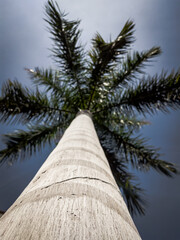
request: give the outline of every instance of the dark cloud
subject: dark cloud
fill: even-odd
[[[0,4],[0,13],[1,17],[0,32],[1,36],[0,45],[0,49],[1,57],[0,61],[1,81],[5,81],[8,77],[14,79],[15,77],[23,81],[27,81],[27,76],[23,68],[25,67],[46,66],[51,64],[48,58],[49,53],[47,49],[50,45],[50,41],[48,33],[45,30],[45,23],[43,20],[44,15],[43,6],[45,1],[38,1],[38,5],[34,0],[25,4],[23,1],[19,0],[15,2],[2,0]]]

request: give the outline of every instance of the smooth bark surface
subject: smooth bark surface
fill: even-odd
[[[74,119],[57,146],[47,159],[36,175],[20,196],[4,215],[0,220],[0,239],[5,240],[37,240],[68,240],[73,239],[77,240],[120,239],[126,240],[130,239],[134,240],[141,239],[133,222],[112,174],[107,160],[101,147],[92,121],[88,114],[80,114]]]

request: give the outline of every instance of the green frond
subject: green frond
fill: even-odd
[[[128,136],[124,138],[121,138],[121,150],[119,151],[124,152],[125,156],[126,154],[126,159],[130,160],[132,165],[137,169],[143,171],[147,171],[151,168],[152,168],[161,173],[169,177],[173,177],[173,174],[177,174],[177,169],[175,165],[171,163],[164,161],[160,159],[160,155],[158,152],[159,149],[156,149],[151,146],[147,146],[147,142],[144,138],[140,138],[140,136],[136,137],[132,137]]]
[[[124,87],[126,84],[130,83],[135,80],[137,81],[136,75],[137,73],[144,74],[144,69],[147,64],[147,63],[152,61],[151,59],[159,55],[160,55],[161,51],[160,47],[152,47],[152,48],[146,51],[140,52],[135,52],[131,55],[130,53],[126,56],[124,61],[121,62],[120,68],[120,72],[115,75],[113,81],[111,81],[111,84],[109,90],[110,91],[114,89],[115,91],[117,87]]]
[[[92,41],[93,41],[93,48],[90,52],[89,55],[91,59],[92,71],[92,75],[91,79],[95,81],[97,80],[97,78],[109,70],[112,63],[118,59],[120,55],[121,55],[127,52],[128,47],[134,42],[133,32],[134,34],[134,23],[131,21],[127,21],[122,30],[115,40],[109,43],[106,43],[103,39],[99,33],[97,33],[95,37]]]
[[[41,85],[45,87],[47,92],[49,91],[56,95],[56,96],[61,97],[64,92],[66,88],[67,84],[65,80],[61,78],[60,73],[59,71],[54,71],[51,69],[41,69],[37,67],[35,70],[26,68],[25,70],[29,73],[30,76],[33,81],[37,86]]]
[[[37,119],[43,118],[46,111],[42,111],[44,106],[49,108],[48,100],[46,96],[42,96],[39,92],[38,90],[34,93],[30,93],[30,92],[27,88],[23,88],[21,84],[17,81],[13,81],[8,80],[2,87],[2,95],[0,98],[0,120],[6,122],[7,120],[24,122],[28,121],[32,119],[39,118]]]
[[[111,127],[105,126],[105,124],[100,125],[102,126],[99,125],[99,129],[100,141],[102,142],[103,146],[107,146],[106,147],[109,151],[113,144],[113,150],[111,150],[119,156],[119,161],[122,159],[126,159],[127,162],[132,164],[132,166],[141,171],[147,171],[151,169],[152,168],[157,171],[169,177],[173,177],[173,174],[177,174],[177,170],[175,165],[171,163],[161,160],[158,151],[159,150],[147,145],[147,141],[143,138],[140,138],[140,136],[134,137],[132,135],[133,131],[129,132],[129,131],[125,132],[123,131],[125,130],[120,127],[111,125]],[[111,145],[109,147],[108,142],[111,141]]]
[[[125,91],[120,101],[120,106],[131,109],[132,108],[136,109],[139,112],[144,114],[145,113],[154,113],[160,110],[164,112],[167,112],[170,108],[175,109],[179,108],[180,106],[180,73],[179,71],[177,72],[173,72],[168,75],[163,73],[159,76],[150,77],[147,79],[143,79],[136,87],[132,87]]]
[[[50,92],[51,99],[50,97],[49,99],[49,103],[50,101],[51,108],[58,109],[59,109],[59,112],[64,111],[65,111],[73,113],[75,112],[76,107],[78,110],[78,107],[83,108],[82,105],[82,100],[80,96],[79,98],[79,89],[72,84],[68,83],[68,79],[64,80],[63,81],[60,77],[61,72],[57,71],[56,72],[51,69],[47,69],[45,70],[37,68],[35,68],[35,70],[30,69],[26,69],[30,75],[31,78],[35,84],[44,86],[45,88],[44,92]],[[70,111],[70,107],[71,106],[75,109]]]
[[[126,53],[129,47],[134,41],[133,32],[134,34],[134,23],[131,21],[127,21],[122,30],[115,40],[109,43],[106,43],[103,39],[99,33],[98,32],[93,40],[93,47],[89,54],[91,60],[89,68],[90,69],[89,88],[90,96],[89,98],[88,109],[90,109],[91,104],[94,99],[94,93],[97,89],[97,87],[101,86],[103,82],[101,78],[104,74],[110,71],[114,66],[114,65],[121,55]]]
[[[128,117],[128,114],[126,115],[122,113],[121,115],[118,112],[117,115],[113,116],[112,123],[112,127],[113,125],[113,123],[124,129],[127,129],[129,131],[135,131],[140,130],[143,126],[148,125],[151,123],[149,122],[144,120],[140,120],[138,119],[134,116],[130,116],[130,114]],[[120,116],[118,116],[119,114]]]
[[[61,134],[62,128],[61,130],[62,125],[55,123],[57,124],[51,125],[43,125],[35,126],[29,125],[28,127],[28,131],[21,130],[17,130],[13,133],[4,135],[4,143],[6,144],[6,148],[0,151],[0,164],[2,164],[6,162],[11,164],[19,159],[24,159],[26,155],[30,156],[37,151],[39,151],[43,145],[44,146],[47,142],[49,143],[53,140],[55,140],[58,130]]]
[[[84,96],[82,89],[85,83],[84,80],[85,61],[84,56],[84,52],[82,47],[79,43],[80,31],[78,28],[81,21],[70,21],[66,20],[66,14],[61,12],[57,4],[50,0],[45,6],[46,14],[47,19],[44,20],[49,24],[49,31],[53,37],[54,45],[52,50],[54,58],[60,65],[62,72],[65,72],[68,82],[76,88],[77,88],[81,99],[81,104],[85,109]]]
[[[78,43],[80,35],[81,32],[78,29],[80,21],[69,21],[65,19],[66,14],[62,13],[59,8],[57,4],[50,0],[45,6],[46,16],[47,17],[45,20],[49,25],[49,31],[52,35],[53,37],[52,38],[54,42],[54,45],[52,51],[55,58],[55,59],[66,72],[67,75],[70,75],[70,77],[77,77],[77,73],[78,75],[84,69],[83,64],[83,58],[84,54],[83,51],[82,46]]]
[[[125,165],[125,163],[121,157],[121,159],[115,154],[109,151],[107,148],[103,147],[105,153],[110,165],[113,174],[115,178],[116,182],[120,189],[127,204],[129,211],[132,215],[136,215],[137,213],[141,215],[145,215],[145,209],[146,203],[144,199],[143,194],[144,190],[140,188],[137,184],[134,183],[134,176],[127,171],[127,165]]]
[[[145,199],[144,201],[143,191],[145,191],[136,184],[134,184],[129,180],[131,179],[126,179],[125,183],[123,184],[121,188],[123,192],[123,196],[125,197],[125,200],[127,204],[127,206],[129,210],[132,215],[137,215],[137,214],[141,215],[145,215],[145,210],[146,204],[147,206]],[[123,181],[123,179],[118,180],[121,181]]]
[[[145,120],[140,120],[137,116],[133,114],[128,112],[123,112],[115,111],[111,113],[106,112],[104,117],[102,113],[97,115],[93,113],[94,115],[94,120],[95,122],[97,118],[99,123],[100,122],[101,122],[107,126],[110,126],[115,129],[122,129],[123,131],[132,132],[132,133],[137,131],[141,129],[142,127],[146,125],[150,125],[150,122],[149,122]]]
[[[173,71],[168,75],[165,73],[163,73],[159,76],[144,78],[138,83],[123,91],[119,91],[118,93],[114,93],[111,103],[108,102],[106,106],[99,110],[95,111],[95,114],[105,111],[112,112],[116,110],[120,112],[123,111],[130,111],[135,112],[137,111],[142,114],[149,113],[155,114],[159,110],[163,112],[167,112],[171,109],[178,109],[180,106],[180,71],[175,72]]]
[[[58,104],[60,100],[59,98],[57,103],[57,99],[52,97],[49,99],[46,94],[40,92],[37,87],[36,91],[31,91],[27,88],[22,86],[18,81],[14,81],[8,80],[2,87],[2,93],[0,99],[0,121],[2,122],[17,123],[15,122],[25,123],[31,121],[44,121],[48,119],[48,123],[49,122],[58,115],[58,116],[63,112],[67,112],[64,110],[60,110]]]
[[[113,47],[117,47],[115,48],[120,49],[120,53],[123,54],[127,52],[127,50],[131,44],[135,41],[135,39],[133,35],[134,35],[134,29],[135,25],[133,21],[132,20],[128,20],[125,24],[123,28],[117,38],[115,42]]]
[[[95,36],[92,40],[92,44],[95,51],[95,48],[97,52],[99,52],[103,50],[104,47],[105,49],[105,46],[109,43],[106,43],[101,35],[97,32]]]
[[[50,92],[50,94],[51,98],[49,100],[51,104],[52,107],[56,109],[60,108],[59,111],[66,111],[70,113],[77,113],[77,112],[79,108],[83,109],[84,107],[84,102],[82,99],[79,89],[73,81],[69,82],[69,79],[65,79],[67,78],[61,72],[57,71],[56,72],[51,69],[47,70],[49,69],[43,70],[44,69],[35,68],[35,70],[30,69],[26,69],[30,75],[33,80],[34,83],[38,85],[42,85],[46,89],[44,91]],[[62,80],[61,77],[64,77],[65,80]]]

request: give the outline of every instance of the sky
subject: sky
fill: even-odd
[[[134,50],[143,50],[148,49],[155,45],[161,47],[163,52],[147,70],[149,74],[161,73],[162,68],[170,72],[173,67],[176,71],[180,66],[180,31],[179,27],[180,23],[180,5],[178,0],[112,0],[78,0],[74,1],[70,0],[63,1],[58,0],[61,9],[69,13],[68,19],[81,19],[80,28],[83,30],[82,35],[82,43],[86,44],[86,49],[90,48],[91,40],[95,33],[99,32],[103,37],[107,41],[116,37],[128,19],[132,19],[136,24],[136,33],[135,31],[136,42],[133,46]],[[0,87],[5,80],[10,79],[12,80],[17,79],[25,85],[31,88],[31,82],[23,68],[46,67],[56,67],[50,56],[51,40],[46,28],[47,26],[44,20],[44,8],[45,0],[34,0],[28,1],[18,0],[14,1],[6,0],[0,0]],[[142,238],[146,240],[178,240],[180,235],[179,223],[180,209],[179,205],[180,201],[180,193],[179,189],[180,181],[180,176],[170,179],[154,172],[150,171],[149,173],[143,174],[138,173],[141,185],[146,191],[145,197],[148,201],[146,216],[133,218]],[[14,164],[13,166],[4,166],[0,168],[0,210],[6,210],[15,200],[20,194],[35,174],[52,149],[52,147],[47,147],[40,153],[22,162]],[[180,167],[180,110],[166,115],[161,113],[155,116],[147,116],[152,125],[143,128],[141,132],[150,139],[149,143],[160,148],[163,155],[163,159],[175,163]],[[20,126],[8,126],[0,124],[0,134],[12,131]],[[2,141],[0,143],[2,148],[3,146]]]

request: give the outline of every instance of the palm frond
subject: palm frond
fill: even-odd
[[[144,114],[145,113],[154,113],[160,110],[164,112],[167,112],[170,108],[175,109],[179,108],[180,106],[180,70],[179,72],[175,72],[177,73],[172,72],[168,75],[164,73],[163,73],[158,77],[159,76],[150,77],[141,81],[137,87],[128,89],[129,90],[125,91],[121,99],[121,105],[126,108],[127,104],[129,108],[134,108],[139,112]]]
[[[35,70],[26,68],[25,70],[28,71],[29,74],[34,83],[39,86],[45,87],[44,91],[46,92],[50,92],[50,96],[49,100],[50,104],[51,105],[50,110],[53,108],[57,110],[59,110],[59,112],[66,112],[73,113],[77,106],[81,106],[82,102],[81,101],[81,97],[78,97],[79,95],[78,89],[68,82],[67,79],[63,80],[60,78],[60,74],[62,74],[58,71],[53,71],[52,69],[48,69],[44,70],[44,69],[35,68]],[[74,107],[73,108],[72,111],[70,111],[70,106]],[[63,73],[61,77],[64,77]]]
[[[42,86],[45,87],[47,92],[49,91],[56,95],[58,97],[62,97],[63,94],[66,88],[67,84],[65,80],[60,78],[60,74],[59,71],[54,71],[51,69],[41,69],[37,67],[37,68],[33,69],[35,70],[26,68],[25,69],[29,74],[34,83],[38,86]]]
[[[139,136],[137,137],[132,137],[128,136],[126,137],[121,139],[121,146],[122,144],[121,151],[126,155],[126,159],[130,159],[132,165],[137,169],[143,171],[147,171],[151,168],[152,168],[161,173],[169,177],[173,177],[173,174],[177,174],[177,170],[175,165],[171,163],[164,161],[160,159],[160,155],[158,152],[159,149],[156,149],[151,146],[147,146],[147,141]]]
[[[44,20],[51,26],[48,28],[53,37],[54,45],[52,50],[54,58],[60,64],[61,70],[65,72],[69,82],[76,88],[78,89],[81,100],[81,104],[85,109],[84,96],[82,89],[84,85],[84,80],[83,73],[85,69],[85,65],[84,52],[82,47],[79,43],[80,31],[78,28],[81,21],[69,21],[65,19],[66,14],[61,12],[57,3],[55,5],[53,1],[49,0],[45,6],[46,13],[47,19]]]
[[[89,85],[90,96],[88,105],[88,109],[90,109],[90,106],[94,98],[94,93],[97,87],[103,83],[101,80],[101,76],[109,71],[117,60],[119,59],[119,56],[127,52],[128,47],[129,48],[130,44],[134,42],[134,36],[133,38],[134,28],[135,24],[131,21],[127,21],[124,26],[122,30],[115,40],[109,43],[106,43],[103,39],[99,33],[98,32],[93,40],[93,48],[90,52],[89,55],[91,60],[90,65],[90,71],[91,73]]]
[[[145,215],[145,211],[146,201],[144,200],[143,193],[144,190],[139,187],[134,181],[133,183],[134,177],[134,176],[127,171],[127,166],[123,160],[121,157],[121,159],[115,154],[111,152],[105,147],[103,147],[103,149],[109,162],[112,172],[115,178],[117,184],[122,192],[124,198],[127,204],[129,211],[132,215],[136,215],[137,213],[141,215]]]
[[[126,115],[122,113],[121,116],[118,112],[116,115],[112,117],[112,127],[114,123],[114,125],[118,125],[118,127],[123,129],[124,130],[131,131],[133,132],[137,130],[137,131],[141,129],[143,126],[148,125],[151,123],[149,122],[144,120],[140,120],[135,117],[136,116],[131,116],[127,114]]]
[[[5,121],[9,120],[9,122],[19,122],[24,123],[31,120],[39,120],[39,121],[45,117],[46,116],[50,117],[51,116],[56,112],[60,113],[60,109],[54,109],[46,95],[39,92],[38,87],[35,92],[30,91],[28,88],[22,87],[21,83],[17,82],[19,81],[15,81],[7,80],[2,87],[2,95],[0,98],[0,121],[7,122]]]
[[[116,90],[117,87],[123,87],[130,83],[135,79],[137,82],[136,74],[139,73],[141,74],[145,73],[143,69],[147,64],[153,60],[151,59],[159,55],[160,55],[161,51],[160,47],[152,47],[152,48],[146,51],[140,52],[134,52],[132,56],[129,52],[126,57],[125,60],[121,62],[120,69],[121,67],[120,72],[113,76],[114,78],[110,85],[109,91],[114,90]]]
[[[178,109],[180,106],[180,71],[175,72],[173,71],[168,75],[165,73],[163,73],[159,76],[144,78],[135,86],[130,87],[126,90],[120,92],[113,95],[112,102],[110,103],[108,102],[106,106],[105,106],[100,110],[96,110],[95,114],[105,111],[113,112],[115,110],[121,112],[121,110],[125,110],[134,112],[138,111],[139,113],[144,114],[148,113],[153,114],[159,110],[163,112],[167,112],[171,109]]]
[[[135,24],[131,21],[127,21],[124,26],[122,30],[115,40],[109,43],[107,43],[103,40],[102,36],[98,33],[96,35],[94,39],[93,40],[93,48],[91,52],[90,53],[90,57],[93,64],[92,75],[92,80],[96,80],[101,75],[108,71],[110,66],[111,66],[112,62],[116,61],[119,57],[121,55],[127,52],[128,47],[129,48],[130,44],[134,42],[134,36],[133,38],[134,28]]]
[[[113,96],[114,92],[123,92],[120,90],[129,87],[133,84],[137,84],[138,81],[137,76],[138,73],[142,74],[145,72],[141,69],[147,66],[145,65],[153,60],[150,60],[161,53],[161,51],[159,47],[154,47],[146,51],[140,52],[134,52],[132,56],[130,53],[126,55],[125,59],[121,62],[120,66],[120,70],[116,71],[110,71],[107,77],[100,80],[104,83],[100,84],[99,90],[100,88],[101,90],[101,95],[104,99],[106,103],[110,102],[112,102],[108,100]],[[97,104],[94,104],[92,108],[95,110],[93,111],[97,110]],[[94,97],[94,101],[98,102],[96,101],[100,98],[98,97]],[[101,108],[104,108],[103,104],[101,104]]]
[[[4,142],[6,146],[6,148],[0,151],[0,164],[2,164],[6,162],[11,164],[19,159],[24,159],[26,155],[30,156],[37,151],[39,151],[43,145],[44,146],[47,142],[49,143],[53,140],[55,140],[56,135],[59,130],[60,134],[63,129],[64,131],[63,125],[57,123],[53,125],[41,125],[35,126],[29,125],[28,127],[28,131],[21,130],[17,130],[13,133],[4,135]]]
[[[125,112],[114,111],[111,113],[106,112],[105,114],[102,113],[97,115],[93,113],[94,117],[94,121],[101,122],[107,126],[112,126],[112,128],[117,129],[120,131],[121,128],[123,132],[124,131],[125,131],[133,133],[139,130],[144,126],[146,125],[150,125],[150,122],[146,121],[148,120],[143,120],[139,118],[134,114],[125,111]]]
[[[2,87],[2,97],[0,97],[0,121],[5,122],[9,121],[9,123],[26,123],[30,121],[44,121],[48,120],[49,124],[53,118],[55,119],[61,115],[65,112],[72,113],[72,112],[61,109],[59,109],[59,105],[60,98],[57,103],[57,98],[52,97],[49,99],[46,94],[42,93],[36,87],[36,91],[31,91],[27,88],[22,86],[18,81],[14,81],[8,80]]]
[[[52,50],[54,58],[66,72],[66,74],[73,78],[84,69],[83,64],[83,58],[84,54],[83,51],[82,46],[78,43],[80,35],[81,32],[78,29],[80,21],[69,21],[65,19],[66,14],[61,12],[57,4],[50,0],[45,6],[46,16],[47,17],[45,20],[49,25],[49,30],[53,37],[52,38],[54,42],[54,46]]]
[[[127,206],[129,210],[132,215],[137,215],[137,214],[141,215],[145,215],[145,208],[147,204],[147,203],[144,198],[144,190],[137,185],[138,184],[133,184],[131,180],[130,182],[131,179],[127,179],[126,178],[125,183],[123,178],[119,179],[120,184],[122,184],[121,190],[122,189],[125,200],[127,204]]]
[[[132,164],[132,166],[141,171],[148,171],[153,168],[155,170],[169,177],[172,177],[173,175],[178,173],[176,166],[174,164],[164,161],[160,159],[160,155],[158,152],[159,149],[156,149],[151,146],[147,145],[147,140],[144,139],[139,136],[133,137],[131,132],[128,131],[126,132],[121,128],[117,126],[111,126],[111,128],[107,126],[104,125],[106,124],[101,124],[100,129],[99,136],[100,134],[100,140],[105,147],[110,150],[113,144],[113,150],[110,151],[118,154],[120,160],[121,158],[126,160],[127,162]],[[109,141],[111,141],[111,145],[107,145]],[[102,136],[106,136],[105,140],[105,137]]]

